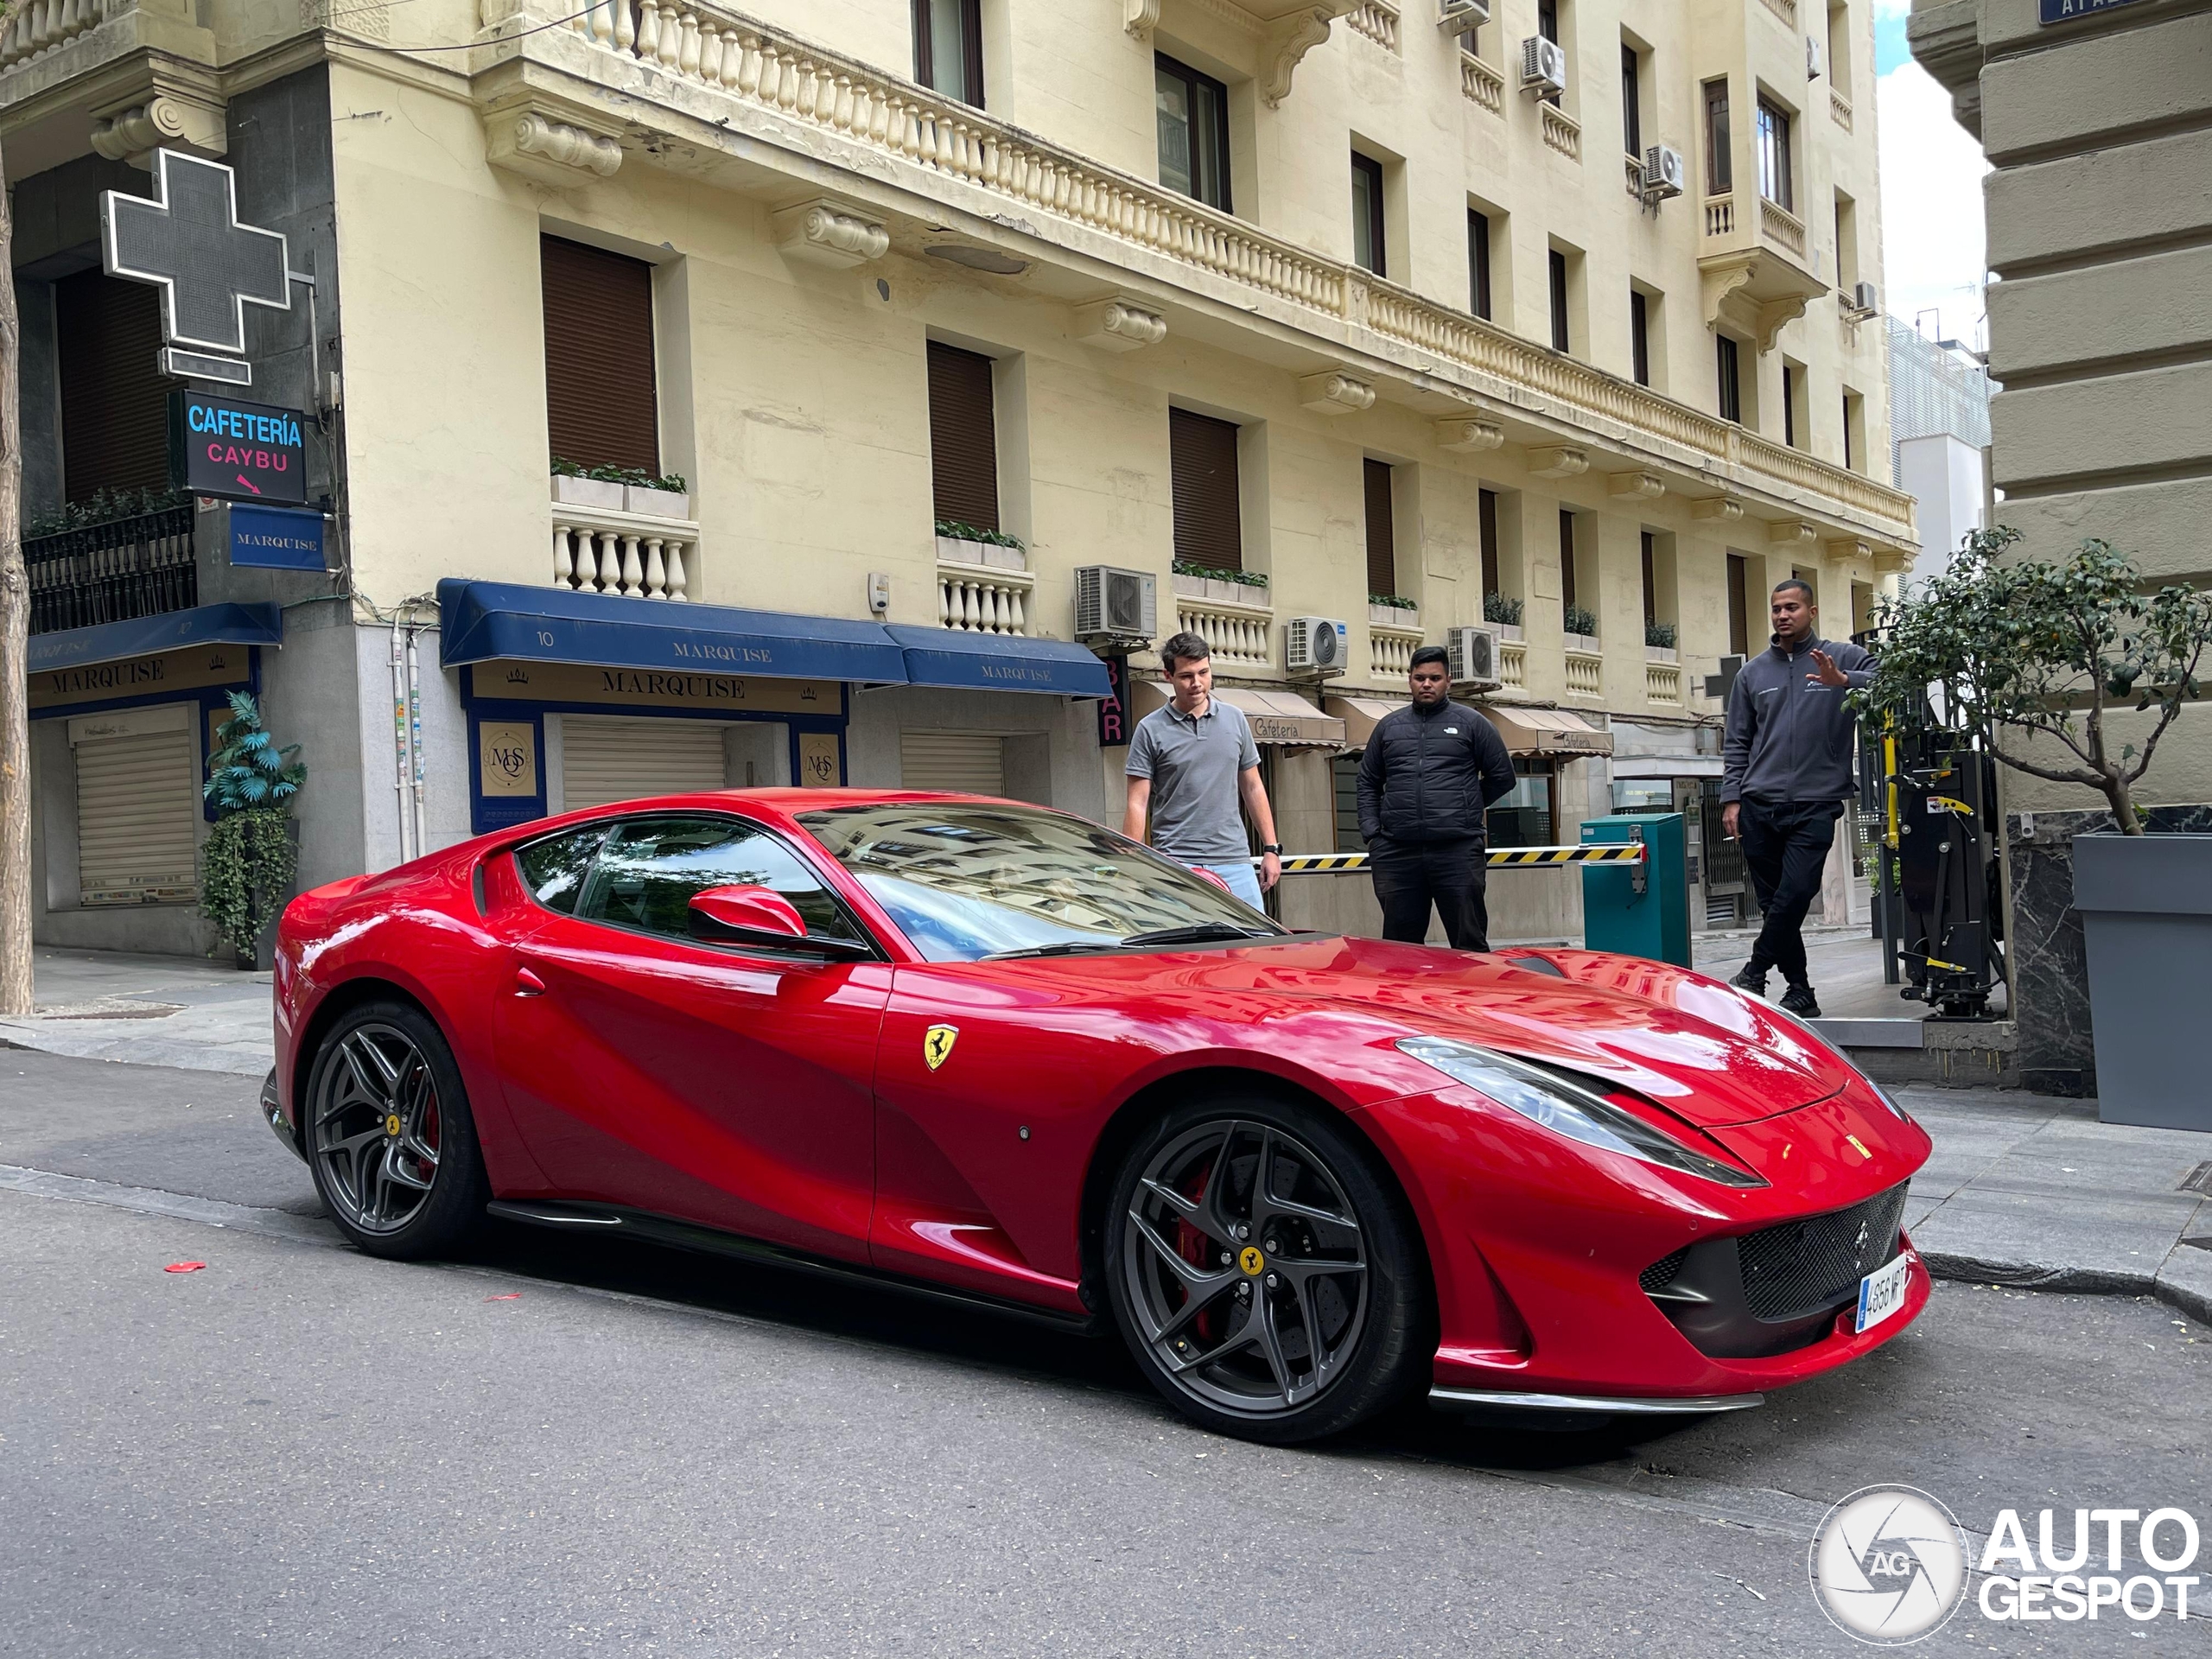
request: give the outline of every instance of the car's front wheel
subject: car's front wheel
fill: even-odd
[[[435,1022],[420,1009],[404,1003],[377,1001],[348,1011],[323,1035],[310,1071],[302,1113],[304,1147],[320,1197],[341,1230],[363,1251],[395,1259],[418,1259],[449,1253],[480,1224],[486,1191],[482,1161],[464,1088],[449,1048]]]
[[[1423,1380],[1432,1357],[1432,1292],[1417,1230],[1377,1155],[1332,1113],[1258,1096],[1195,1103],[1166,1115],[1129,1153],[1118,1174],[1104,1232],[1106,1278],[1116,1317],[1140,1366],[1167,1400],[1202,1425],[1244,1438],[1284,1445],[1336,1433],[1403,1398]]]

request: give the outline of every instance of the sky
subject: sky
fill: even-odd
[[[1981,346],[1986,344],[1980,288],[1986,275],[1981,176],[1987,169],[1978,143],[1952,119],[1948,94],[1908,54],[1904,27],[1910,0],[1874,0],[1878,136],[1885,264],[1882,299],[1886,310],[1910,323],[1924,310],[1941,310],[1941,328],[1929,318],[1922,331]]]

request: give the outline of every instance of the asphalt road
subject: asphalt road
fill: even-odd
[[[1511,1432],[1414,1412],[1351,1442],[1291,1452],[1246,1446],[1190,1429],[1146,1390],[1117,1347],[641,1247],[502,1229],[466,1264],[382,1263],[336,1246],[302,1169],[259,1124],[246,1079],[0,1050],[0,1164],[74,1179],[0,1178],[0,1653],[32,1655],[1075,1654],[1840,1654],[1862,1650],[1827,1623],[1806,1586],[1807,1541],[1829,1503],[1870,1482],[1922,1486],[1980,1532],[2001,1507],[2212,1508],[2212,1335],[2154,1302],[1942,1287],[1920,1325],[1861,1364],[1741,1414],[1641,1437]],[[2206,1652],[2208,1623],[1992,1624],[1967,1608],[1918,1652]]]

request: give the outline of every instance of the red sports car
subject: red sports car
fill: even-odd
[[[365,1251],[410,1258],[452,1250],[486,1213],[557,1228],[596,1229],[898,1285],[1086,1328],[1110,1321],[1163,1395],[1203,1425],[1276,1443],[1332,1433],[1425,1388],[1440,1402],[1595,1413],[1726,1410],[1847,1361],[1897,1332],[1926,1305],[1929,1276],[1899,1229],[1907,1184],[1931,1143],[1899,1107],[1803,1028],[1714,980],[1662,963],[1573,950],[1503,950],[1485,956],[1286,931],[1200,876],[1088,820],[1006,801],[907,792],[773,790],[654,798],[545,820],[302,895],[285,912],[277,960],[272,1125],[306,1160],[332,1217]]]

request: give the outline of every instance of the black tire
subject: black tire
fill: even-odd
[[[350,1009],[323,1034],[311,1067],[300,1114],[302,1143],[323,1206],[352,1243],[365,1252],[391,1259],[416,1260],[450,1255],[481,1225],[489,1189],[463,1084],[450,1050],[434,1020],[412,1004],[378,1001]]]
[[[1140,1368],[1168,1402],[1203,1427],[1265,1444],[1292,1445],[1340,1433],[1406,1400],[1426,1382],[1433,1357],[1433,1298],[1426,1253],[1403,1197],[1376,1150],[1332,1112],[1257,1096],[1225,1096],[1192,1103],[1165,1114],[1128,1152],[1116,1176],[1104,1228],[1104,1274],[1114,1316]]]

